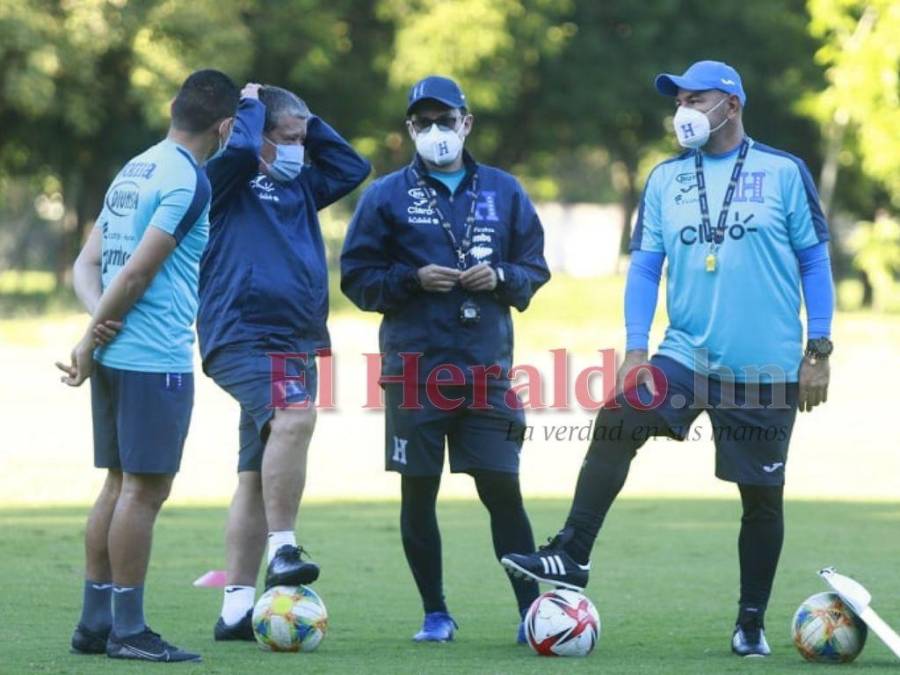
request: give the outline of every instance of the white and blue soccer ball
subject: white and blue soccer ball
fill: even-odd
[[[593,603],[584,595],[573,590],[557,589],[540,595],[533,603],[524,618],[526,637],[529,645],[537,654],[545,656],[587,656],[595,647],[600,635],[601,625],[599,616]]]
[[[298,587],[277,586],[265,592],[256,603],[252,616],[252,623],[254,634],[261,648],[272,651],[283,652],[313,651],[317,648],[326,634],[328,621],[326,608],[320,597],[310,588],[302,585]]]

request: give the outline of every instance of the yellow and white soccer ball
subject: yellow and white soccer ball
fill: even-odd
[[[326,608],[320,597],[311,589],[305,586],[294,587],[277,586],[264,593],[256,603],[252,616],[252,622],[254,634],[261,648],[272,651],[285,652],[312,651],[316,649],[326,634],[328,621]]]

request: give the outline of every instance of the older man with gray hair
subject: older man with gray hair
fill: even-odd
[[[313,114],[301,99],[283,88],[246,84],[230,140],[207,166],[212,189],[210,239],[201,263],[198,329],[204,372],[240,403],[238,486],[229,511],[226,533],[227,577],[222,613],[214,629],[215,640],[254,640],[250,618],[255,598],[255,585],[263,552],[268,541],[268,563],[265,586],[309,584],[319,576],[319,566],[306,558],[295,540],[294,526],[305,481],[307,450],[315,426],[316,354],[331,347],[326,324],[328,309],[328,281],[325,251],[317,212],[349,193],[367,177],[371,166],[335,130]],[[283,355],[276,362],[284,372],[273,379],[274,353]]]

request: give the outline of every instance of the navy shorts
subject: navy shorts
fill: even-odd
[[[751,485],[783,485],[789,444],[798,406],[798,383],[727,383],[712,377],[706,378],[668,357],[658,355],[651,358],[651,364],[662,372],[667,382],[665,397],[656,409],[669,426],[673,437],[682,440],[687,438],[691,425],[704,410],[709,415],[716,452],[715,475],[722,480]],[[645,386],[638,388],[640,400],[648,404],[651,396]]]
[[[228,345],[217,350],[204,363],[205,372],[240,404],[238,471],[260,471],[265,443],[268,436],[268,426],[276,409],[305,402],[314,403],[317,389],[317,372],[314,347],[301,344],[286,344],[270,341]],[[285,379],[281,385],[276,381],[278,377],[273,371],[279,361],[284,364]],[[306,363],[300,358],[300,354],[306,354]]]
[[[97,468],[115,469],[134,474],[175,474],[179,469],[184,445],[189,429],[194,397],[193,373],[156,373],[115,369],[96,362],[90,379],[94,444],[94,463]]]
[[[524,411],[520,408],[510,408],[506,402],[506,389],[497,387],[489,388],[486,402],[493,409],[472,409],[472,386],[440,386],[440,393],[447,398],[464,397],[463,405],[453,410],[439,409],[428,399],[424,384],[418,387],[419,408],[401,409],[403,387],[399,384],[385,385],[385,461],[387,470],[411,476],[439,476],[443,469],[445,441],[449,451],[450,470],[455,473],[485,470],[517,474],[524,427]]]

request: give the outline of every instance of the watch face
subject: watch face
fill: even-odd
[[[808,351],[818,357],[827,357],[833,352],[833,343],[827,338],[818,338],[820,339],[810,340],[808,347]]]

